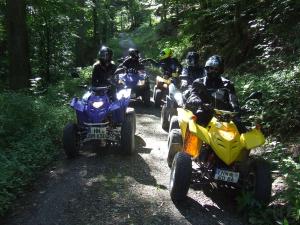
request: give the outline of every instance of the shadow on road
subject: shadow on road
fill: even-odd
[[[224,213],[224,209],[217,206],[205,204],[201,205],[200,203],[189,197],[187,197],[187,198],[184,202],[178,203],[174,203],[176,207],[180,212],[191,224],[196,225],[218,224],[225,224],[225,221],[223,221],[225,212]],[[233,218],[233,224],[241,224]]]
[[[199,181],[199,183],[193,184],[192,187],[194,190],[198,191],[202,190],[204,194],[208,197],[220,208],[228,212],[234,212],[237,210],[236,207],[236,198],[238,194],[238,189],[226,185],[217,185],[214,183],[205,183],[201,184]]]

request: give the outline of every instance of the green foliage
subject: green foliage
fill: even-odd
[[[273,163],[273,171],[277,171],[275,178],[282,178],[284,182],[279,190],[278,189],[273,197],[272,196],[273,202],[267,207],[261,207],[253,198],[253,197],[246,193],[242,194],[238,199],[239,210],[247,214],[248,222],[250,224],[260,225],[267,224],[299,224],[300,220],[300,171],[300,163],[299,159],[291,158],[290,153],[284,144],[272,139],[268,139],[268,142],[265,146],[265,150],[263,156]]]
[[[49,87],[46,94],[33,96],[26,92],[0,92],[0,165],[1,169],[0,174],[0,215],[3,215],[6,210],[10,207],[13,201],[45,166],[50,163],[60,150],[62,130],[67,121],[74,120],[74,114],[68,104],[72,96],[79,92],[83,88],[77,87],[84,82],[82,78],[61,81],[58,85]]]
[[[246,97],[251,93],[255,91],[262,91],[263,94],[262,111],[257,111],[257,114],[261,114],[260,117],[261,117],[264,130],[267,134],[276,134],[283,138],[288,137],[298,131],[300,127],[300,108],[299,104],[300,98],[300,92],[299,87],[300,83],[299,66],[293,68],[274,73],[269,73],[258,75],[253,75],[249,74],[241,76],[232,76],[232,78],[235,82],[240,97]]]

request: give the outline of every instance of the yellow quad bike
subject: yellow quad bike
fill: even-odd
[[[264,144],[265,140],[264,136],[258,126],[252,128],[245,133],[240,134],[233,120],[236,113],[214,109],[214,115],[207,127],[197,124],[197,117],[190,111],[178,107],[178,125],[179,129],[174,128],[170,132],[168,138],[168,156],[167,161],[171,171],[169,186],[170,193],[172,200],[177,202],[185,199],[191,183],[208,182],[214,182],[218,184],[223,184],[249,191],[254,195],[255,199],[264,204],[269,203],[271,192],[271,183],[270,164],[262,159],[250,159],[249,154],[251,149],[255,148]]]
[[[178,77],[178,73],[172,73],[172,76],[168,78],[167,78],[163,76],[157,76],[156,79],[156,83],[153,90],[153,98],[155,107],[159,108],[161,105],[164,98],[165,100],[165,98],[168,93],[168,89],[169,85],[174,77]]]

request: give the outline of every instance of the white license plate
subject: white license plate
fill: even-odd
[[[88,135],[90,139],[105,139],[106,137],[107,131],[106,133],[106,128],[104,127],[91,127],[89,135]]]
[[[130,98],[136,98],[136,93],[131,93]]]
[[[239,174],[238,172],[234,172],[226,170],[216,169],[216,171],[214,179],[216,180],[220,180],[233,183],[237,183],[239,178]]]

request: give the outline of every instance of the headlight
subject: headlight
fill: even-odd
[[[131,89],[123,89],[119,91],[116,95],[117,99],[120,100],[122,98],[129,98],[131,93]]]
[[[137,86],[144,86],[145,84],[145,80],[139,80],[137,84]]]
[[[103,106],[104,102],[102,101],[98,101],[100,102],[94,102],[93,101],[92,106],[97,109]]]

